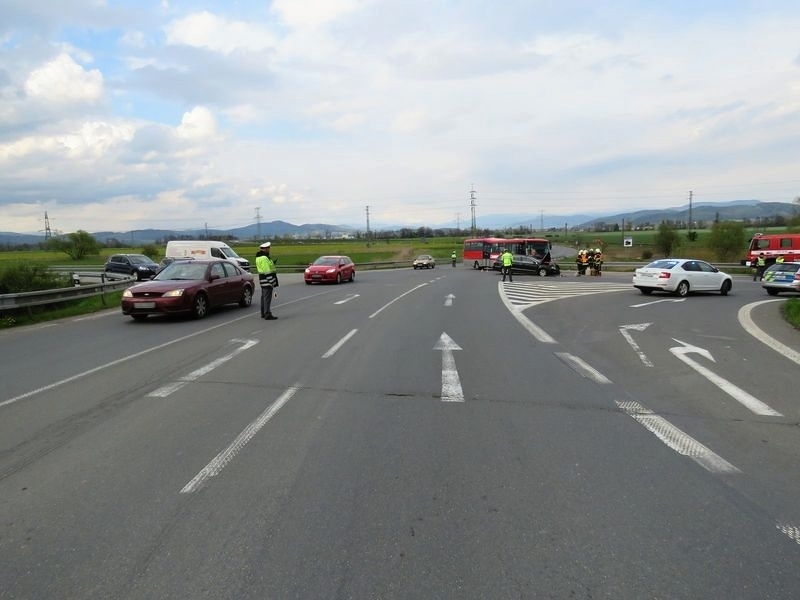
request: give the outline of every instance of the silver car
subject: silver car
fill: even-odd
[[[800,293],[800,262],[785,262],[772,264],[764,273],[761,283],[763,287],[769,295],[776,295],[781,292],[793,292]]]
[[[686,296],[691,292],[718,292],[723,296],[728,294],[732,288],[732,277],[703,260],[667,258],[654,261],[644,267],[636,269],[633,278],[633,286],[646,295],[650,294],[654,291],[662,291],[672,293],[682,297]]]

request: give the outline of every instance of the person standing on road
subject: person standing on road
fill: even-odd
[[[506,248],[501,256],[502,266],[502,281],[505,282],[506,278],[507,274],[510,282],[513,282],[512,266],[513,264],[513,254]]]
[[[255,262],[259,277],[259,282],[261,290],[261,317],[267,320],[274,320],[278,318],[271,313],[271,303],[273,296],[274,288],[278,286],[278,281],[275,263],[270,256],[271,242],[265,242],[260,245]]]
[[[456,259],[457,257],[456,252],[454,249],[451,253],[451,257],[452,265],[454,268],[456,265]]]
[[[755,260],[754,258],[755,273],[754,274],[753,281],[762,280],[766,264],[765,254],[762,251]]]

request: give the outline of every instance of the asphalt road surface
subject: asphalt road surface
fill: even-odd
[[[498,274],[447,265],[428,271],[359,272],[353,284],[306,287],[297,276],[282,275],[271,323],[259,318],[257,305],[220,309],[203,320],[152,318],[139,323],[115,311],[0,333],[0,598],[354,598],[800,598],[800,448],[797,356],[770,348],[747,323],[754,311],[778,311],[751,279],[737,276],[732,295],[644,296],[631,287],[630,274],[550,278],[516,276],[513,283],[500,283]]]

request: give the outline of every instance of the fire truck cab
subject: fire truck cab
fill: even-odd
[[[757,232],[751,240],[745,257],[740,263],[745,266],[750,266],[760,253],[764,254],[767,266],[773,265],[779,256],[783,256],[785,261],[800,261],[800,233],[761,234]]]

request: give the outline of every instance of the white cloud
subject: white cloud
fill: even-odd
[[[257,24],[227,19],[203,11],[176,20],[167,25],[165,29],[168,43],[174,45],[181,44],[194,47],[205,48],[226,54],[239,50],[252,51],[262,51],[275,45],[275,38],[267,28]]]
[[[59,103],[95,102],[103,96],[103,78],[101,72],[97,69],[87,71],[73,60],[68,54],[62,53],[56,58],[31,72],[24,85],[25,92],[31,97],[48,102]]]
[[[273,0],[271,10],[278,15],[286,23],[292,27],[300,29],[317,27],[330,22],[337,18],[363,8],[368,3],[362,0]]]
[[[178,136],[183,139],[195,141],[213,137],[217,131],[216,121],[211,111],[204,107],[195,107],[191,111],[184,114],[181,123],[177,129]]]

